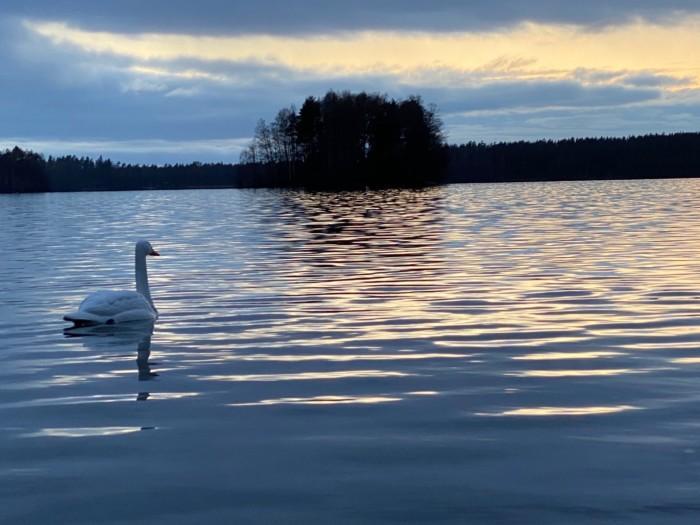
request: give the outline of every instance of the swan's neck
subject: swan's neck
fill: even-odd
[[[151,305],[155,309],[151,296],[148,280],[146,258],[144,254],[137,253],[135,257],[135,279],[137,292],[145,296]]]

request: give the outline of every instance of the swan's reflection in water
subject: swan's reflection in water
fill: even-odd
[[[139,381],[146,381],[151,380],[160,374],[151,371],[151,364],[149,360],[151,353],[151,333],[139,341],[137,348],[137,357],[138,377]]]
[[[149,381],[159,376],[157,372],[152,371],[151,366],[155,364],[150,362],[151,348],[151,340],[154,329],[154,321],[126,323],[119,325],[102,325],[82,327],[73,327],[65,329],[64,333],[66,337],[82,337],[84,346],[92,351],[99,351],[109,347],[131,348],[136,347],[136,361],[139,381]],[[145,401],[150,397],[150,392],[138,392],[137,401]]]

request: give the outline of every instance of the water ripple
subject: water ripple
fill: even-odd
[[[117,522],[164,520],[140,494],[154,493],[170,502],[201,501],[192,521],[229,521],[215,510],[236,505],[239,521],[312,522],[363,500],[387,514],[341,515],[339,521],[440,521],[424,509],[452,509],[469,522],[583,523],[586,507],[619,521],[636,520],[637,500],[688,513],[700,488],[696,461],[700,326],[700,181],[662,180],[449,186],[429,189],[330,193],[254,190],[97,193],[0,196],[0,389],[2,477],[22,472],[23,485],[5,484],[0,507],[19,509],[8,522],[43,522],[37,511],[70,499],[47,476],[68,480],[100,508],[102,498],[124,496],[125,505],[111,508]],[[163,256],[149,262],[152,291],[161,316],[154,328],[111,328],[66,338],[61,317],[92,290],[133,288],[132,242],[148,237]],[[79,520],[73,503],[51,517],[63,522],[96,522],[102,515]],[[468,491],[490,511],[486,518],[463,501]],[[181,491],[171,481],[176,470],[189,476]],[[140,431],[156,427],[155,439],[140,439]],[[508,513],[525,505],[535,517]],[[132,501],[141,501],[138,515],[127,515]]]

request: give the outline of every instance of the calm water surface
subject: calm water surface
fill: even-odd
[[[698,523],[700,516],[700,180],[645,181],[453,186],[428,190],[330,194],[249,190],[101,193],[0,196],[0,521],[4,523],[341,523],[370,522],[521,523]],[[90,331],[85,337],[66,337],[61,317],[92,290],[133,288],[133,241],[147,237],[163,256],[149,260],[151,288],[161,316],[156,325]]]

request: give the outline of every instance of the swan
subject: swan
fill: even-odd
[[[65,321],[73,322],[77,327],[103,324],[110,325],[133,321],[155,321],[158,316],[158,312],[153,303],[150,292],[147,273],[146,256],[160,256],[152,247],[149,241],[141,240],[135,244],[135,271],[136,291],[97,291],[86,297],[80,305],[78,311],[64,316]]]

